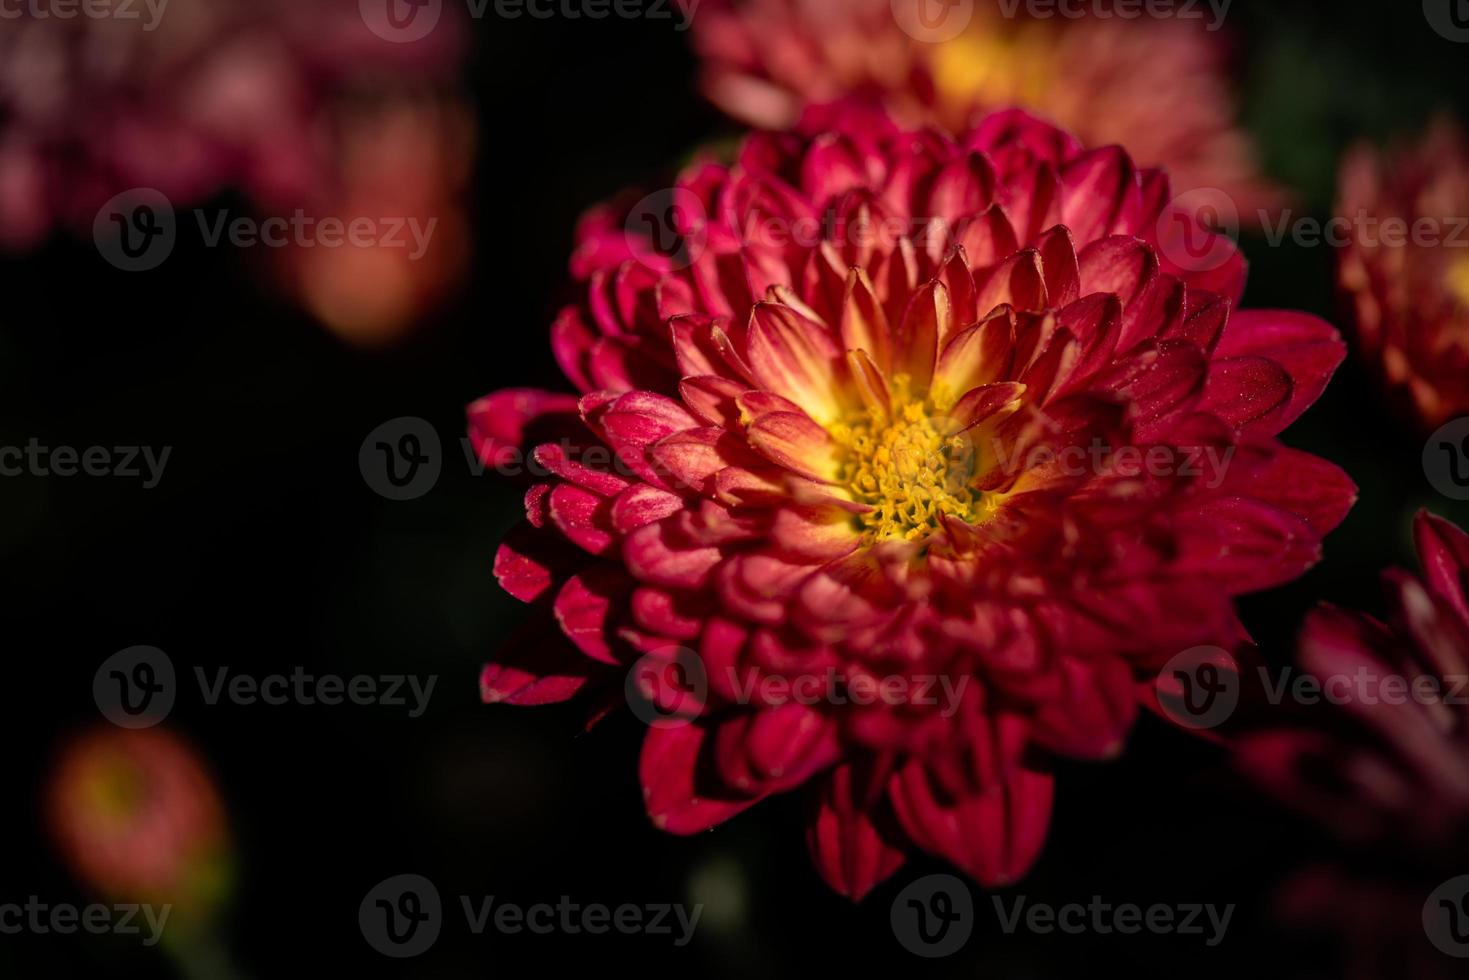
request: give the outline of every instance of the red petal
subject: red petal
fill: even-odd
[[[817,481],[829,482],[835,478],[840,464],[839,446],[824,429],[804,413],[790,412],[768,412],[755,419],[747,428],[747,437],[751,446],[772,461],[798,474]]]
[[[1200,409],[1211,412],[1227,423],[1243,436],[1270,437],[1284,427],[1282,421],[1292,397],[1293,387],[1290,376],[1278,363],[1262,357],[1237,357],[1213,361],[1211,365]]]
[[[842,413],[841,381],[846,374],[841,352],[825,329],[790,309],[772,304],[760,303],[755,306],[749,330],[748,355],[751,367],[760,386],[790,399],[819,421],[830,421]]]
[[[467,411],[470,438],[480,459],[492,468],[524,464],[523,450],[540,443],[574,437],[583,442],[589,437],[578,417],[576,396],[525,388],[498,391],[471,404]]]
[[[864,350],[884,374],[890,372],[892,344],[891,329],[885,313],[865,272],[859,269],[854,269],[849,273],[841,315],[841,338],[845,350]]]
[[[747,385],[721,377],[707,375],[683,378],[679,386],[680,396],[692,412],[706,423],[733,429],[738,425],[739,413],[735,399],[748,389]]]
[[[1036,742],[1059,754],[1077,758],[1102,759],[1114,757],[1120,753],[1137,711],[1132,668],[1120,659],[1105,657],[1092,661],[1082,661],[1072,657],[1062,657],[1059,666],[1061,688],[1057,696],[1046,703],[1034,720],[1033,734]]]
[[[998,266],[987,276],[977,292],[976,307],[984,316],[1003,304],[1007,304],[1017,310],[1041,310],[1048,304],[1044,273],[1039,252],[1033,249],[1027,249],[1013,255]]]
[[[953,326],[947,288],[937,279],[922,286],[914,296],[905,314],[899,332],[899,353],[895,362],[909,374],[915,387],[920,390],[927,388],[933,376],[936,362],[939,337],[952,334]]]
[[[1017,881],[1031,866],[1043,846],[1049,823],[1054,788],[1052,776],[1023,767],[1014,769],[1002,784],[986,792],[952,796],[940,789],[920,762],[911,762],[890,781],[890,797],[901,825],[917,845],[954,863],[988,887],[1004,887]]]
[[[1465,597],[1469,588],[1469,535],[1448,521],[1424,511],[1417,516],[1414,527],[1416,545],[1428,585],[1437,597],[1447,603],[1455,610],[1464,626],[1469,630],[1469,600]]]
[[[514,639],[483,669],[480,680],[481,697],[485,703],[506,703],[521,706],[532,706],[563,702],[577,694],[588,682],[589,678],[607,669],[583,656],[563,639],[555,635],[548,621],[543,629],[529,628]]]
[[[1158,276],[1158,261],[1152,250],[1140,239],[1122,236],[1114,236],[1094,242],[1084,248],[1079,258],[1081,289],[1082,294],[1105,293],[1116,295],[1125,308]]]
[[[592,565],[566,581],[558,594],[553,607],[553,612],[564,634],[588,657],[612,665],[620,663],[610,646],[613,630],[608,617],[622,606],[633,585],[632,581],[620,567],[604,564]]]
[[[651,728],[644,740],[640,762],[640,774],[647,814],[658,828],[674,834],[689,835],[704,831],[734,816],[758,802],[759,797],[739,799],[721,791],[717,779],[713,776],[705,749],[710,734],[702,725]]]
[[[512,529],[498,548],[494,562],[494,573],[498,582],[505,591],[523,602],[530,603],[546,595],[555,583],[585,563],[585,558],[552,533],[539,530],[526,521]]]
[[[715,731],[714,758],[724,783],[744,795],[764,795],[793,787],[806,781],[816,772],[831,765],[839,753],[835,722],[813,707],[793,701],[735,715],[720,723]]]
[[[1064,165],[1061,174],[1063,191],[1062,222],[1070,229],[1075,240],[1083,245],[1134,227],[1141,207],[1141,191],[1136,169],[1124,150],[1117,147],[1106,147],[1081,154]]]
[[[570,540],[591,554],[600,555],[608,553],[615,544],[617,537],[612,518],[611,499],[568,483],[563,483],[554,488],[548,498],[549,513],[555,526]]]
[[[628,569],[641,581],[673,588],[698,589],[703,588],[711,571],[721,558],[721,551],[716,547],[693,547],[680,538],[675,528],[664,522],[643,527],[629,535],[624,544],[623,553]]]
[[[1247,310],[1235,312],[1229,319],[1215,353],[1219,359],[1251,355],[1267,358],[1281,366],[1290,376],[1293,386],[1289,403],[1272,435],[1289,425],[1320,397],[1331,377],[1346,355],[1346,347],[1336,330],[1328,323],[1307,314],[1284,311]]]
[[[811,789],[807,797],[808,847],[817,870],[832,889],[853,901],[859,901],[873,888],[893,874],[906,860],[904,836],[893,815],[886,795],[869,785],[872,780],[852,765],[841,765]]]

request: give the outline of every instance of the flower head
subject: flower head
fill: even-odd
[[[215,910],[227,887],[229,844],[222,803],[208,770],[190,746],[161,729],[130,730],[105,729],[86,733],[65,747],[55,767],[49,794],[49,820],[52,834],[66,860],[81,879],[102,894],[119,900],[159,902],[177,906],[184,916],[198,920]]]
[[[1442,118],[1416,143],[1384,157],[1366,145],[1357,147],[1343,163],[1338,214],[1355,230],[1339,253],[1339,282],[1354,311],[1360,348],[1383,379],[1425,427],[1431,428],[1469,411],[1469,227],[1469,144],[1457,124]]]
[[[648,810],[657,825],[681,834],[706,829],[771,794],[810,784],[812,854],[832,887],[857,897],[894,870],[913,845],[948,858],[985,882],[1013,881],[1033,861],[1045,836],[1052,793],[1048,757],[1106,758],[1120,750],[1140,702],[1133,685],[1184,647],[1241,638],[1232,597],[1296,577],[1353,501],[1353,486],[1333,465],[1280,446],[1274,437],[1318,396],[1344,351],[1329,325],[1297,313],[1231,312],[1243,286],[1244,265],[1226,239],[1218,267],[1191,273],[1168,259],[1167,178],[1135,167],[1120,149],[1086,150],[1068,134],[1014,111],[991,116],[961,136],[899,129],[879,113],[818,111],[794,132],[752,135],[731,165],[696,162],[653,210],[676,228],[668,237],[644,204],[597,209],[584,223],[573,265],[587,296],[557,319],[552,348],[580,397],[520,389],[490,395],[471,408],[472,436],[489,464],[511,465],[521,444],[535,445],[526,521],[500,548],[495,569],[503,588],[553,615],[568,643],[512,645],[482,675],[486,699],[533,705],[620,685],[631,663],[644,693],[679,717],[649,730],[641,765]]]
[[[1461,873],[1468,858],[1464,832],[1469,829],[1469,722],[1462,691],[1469,674],[1469,536],[1453,524],[1425,512],[1418,515],[1414,529],[1422,575],[1394,569],[1384,574],[1390,614],[1386,620],[1334,607],[1323,607],[1307,619],[1300,642],[1300,663],[1330,702],[1330,717],[1276,725],[1248,735],[1238,746],[1237,761],[1243,772],[1355,854],[1350,868],[1327,865],[1297,876],[1281,897],[1285,912],[1296,922],[1335,929],[1364,954],[1397,960],[1405,946],[1411,960],[1393,968],[1408,977],[1452,976],[1447,958],[1425,949],[1421,920],[1424,901],[1443,878]]]
[[[761,126],[788,126],[805,107],[854,96],[881,102],[907,124],[936,123],[959,130],[985,112],[1017,104],[1054,121],[1091,145],[1122,144],[1143,165],[1166,167],[1178,192],[1206,188],[1224,193],[1246,214],[1279,203],[1280,194],[1260,179],[1251,140],[1236,125],[1236,109],[1225,70],[1228,53],[1221,34],[1199,20],[1029,17],[1024,6],[988,0],[946,6],[913,0],[707,0],[694,23],[696,45],[705,63],[704,85],[713,100],[734,117]]]

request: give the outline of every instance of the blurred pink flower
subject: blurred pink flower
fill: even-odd
[[[104,728],[77,737],[64,747],[55,765],[48,793],[49,829],[63,857],[79,878],[100,894],[123,901],[169,903],[191,918],[206,918],[224,898],[228,886],[230,846],[223,805],[205,762],[180,738],[162,729],[130,730]]]
[[[38,17],[29,11],[0,31],[0,249],[21,250],[33,247],[59,227],[88,231],[100,207],[121,192],[145,186],[162,192],[176,208],[192,207],[229,188],[241,191],[260,215],[288,214],[301,207],[317,217],[395,216],[406,207],[431,209],[448,223],[461,223],[467,143],[457,135],[451,140],[457,159],[392,170],[392,180],[369,180],[363,171],[385,162],[362,135],[363,120],[422,110],[415,127],[380,128],[377,139],[444,141],[432,130],[453,114],[457,133],[468,127],[466,113],[449,99],[465,44],[463,25],[447,16],[425,39],[398,44],[376,36],[366,25],[356,0],[191,0],[168,5],[151,30],[146,12],[141,19]],[[463,261],[459,254],[446,264],[427,259],[411,272],[423,280],[386,297],[372,316],[398,330],[443,290],[434,281]],[[306,305],[354,337],[364,311],[339,314],[338,306],[306,295]],[[371,265],[352,278],[358,285],[374,283]]]
[[[1246,736],[1238,746],[1237,763],[1246,774],[1349,850],[1350,866],[1320,865],[1294,877],[1280,897],[1280,913],[1290,923],[1330,929],[1351,945],[1351,975],[1423,977],[1452,976],[1449,960],[1426,945],[1421,918],[1423,905],[1437,884],[1469,868],[1469,713],[1463,684],[1469,676],[1469,535],[1441,518],[1421,512],[1414,525],[1422,575],[1394,569],[1384,574],[1391,616],[1384,622],[1362,613],[1324,606],[1307,620],[1299,647],[1302,668],[1320,681],[1335,710],[1312,725],[1284,724]]]

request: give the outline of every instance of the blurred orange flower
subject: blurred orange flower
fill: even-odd
[[[221,798],[204,761],[182,739],[161,729],[129,730],[106,728],[82,734],[64,747],[54,768],[47,801],[49,829],[66,863],[82,881],[103,895],[117,900],[171,904],[182,919],[207,920],[227,895],[230,876],[230,841]]]
[[[1228,46],[1204,19],[1035,18],[1026,15],[1023,5],[977,0],[924,10],[934,0],[706,0],[694,23],[697,49],[705,61],[704,85],[712,100],[736,118],[766,128],[782,128],[796,121],[803,106],[855,96],[882,101],[901,121],[913,125],[936,123],[956,132],[990,109],[1016,105],[1050,119],[1092,146],[1121,144],[1140,165],[1167,168],[1176,192],[1207,188],[1225,193],[1243,216],[1280,205],[1283,195],[1260,177],[1253,144],[1236,125],[1236,104],[1225,70]]]
[[[1339,254],[1339,283],[1355,315],[1358,345],[1386,385],[1404,401],[1409,412],[1428,430],[1469,411],[1469,143],[1457,122],[1441,117],[1417,141],[1384,154],[1361,144],[1347,156],[1341,171],[1338,216],[1354,230]]]
[[[376,231],[368,243],[347,242],[334,248],[292,246],[284,253],[285,273],[306,308],[329,328],[350,342],[368,347],[391,341],[422,312],[434,308],[462,279],[468,263],[470,232],[463,204],[473,155],[474,123],[467,107],[447,99],[399,94],[340,113],[337,123],[338,168],[328,194],[317,207],[319,213],[369,219]]]

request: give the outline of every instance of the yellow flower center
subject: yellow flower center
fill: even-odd
[[[104,764],[95,764],[86,771],[80,785],[80,798],[85,801],[88,811],[103,818],[110,824],[132,821],[147,800],[147,793],[142,776],[132,764],[120,759],[110,759]]]
[[[1452,296],[1465,308],[1469,308],[1469,256],[1465,256],[1456,260],[1449,268],[1446,274],[1446,285]]]
[[[958,431],[958,424],[933,408],[931,401],[907,397],[907,377],[894,378],[891,413],[872,408],[830,430],[844,450],[838,478],[856,501],[874,508],[857,518],[871,540],[921,540],[940,527],[944,514],[974,524],[981,493],[972,486],[978,463],[972,441]]]
[[[950,108],[966,110],[975,105],[994,107],[1014,104],[1036,106],[1043,104],[1052,70],[1045,41],[1037,32],[1026,27],[994,29],[983,25],[935,47],[931,65],[934,84],[941,101]]]

